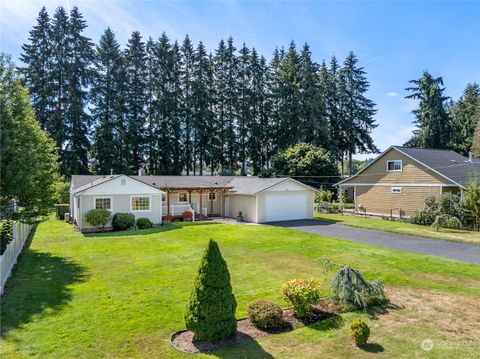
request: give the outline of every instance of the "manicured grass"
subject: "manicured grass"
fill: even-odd
[[[433,228],[428,226],[418,225],[396,221],[385,220],[378,218],[366,217],[350,214],[330,214],[316,213],[316,218],[323,221],[336,223],[349,226],[379,230],[409,235],[425,237],[437,239],[455,241],[469,243],[480,244],[480,232],[463,230],[442,229],[438,232]]]
[[[391,250],[305,233],[280,227],[215,224],[176,224],[134,232],[109,233],[87,236],[74,232],[66,223],[52,219],[39,225],[30,247],[21,258],[1,304],[1,358],[33,357],[82,358],[177,358],[193,356],[178,352],[169,346],[169,337],[175,331],[184,328],[183,315],[201,256],[210,238],[216,239],[228,264],[238,305],[237,318],[244,317],[249,302],[262,298],[275,300],[285,306],[280,293],[281,285],[291,278],[314,277],[322,282],[323,294],[327,295],[331,274],[326,277],[315,258],[326,257],[338,263],[349,264],[361,270],[369,280],[382,276],[388,290],[399,295],[391,312],[375,319],[361,313],[350,313],[343,316],[345,325],[339,328],[328,322],[265,338],[247,344],[213,353],[211,357],[231,358],[350,357],[368,357],[378,350],[388,357],[476,357],[479,347],[467,345],[436,349],[426,353],[420,347],[421,341],[427,338],[434,340],[449,340],[449,329],[444,322],[435,322],[437,315],[422,316],[415,311],[420,305],[409,307],[410,299],[400,295],[406,291],[429,308],[431,303],[420,300],[417,292],[425,296],[438,292],[439,298],[449,297],[448,303],[472,302],[472,313],[479,313],[480,284],[480,266]],[[372,328],[372,345],[365,350],[352,348],[348,337],[350,320],[363,317]],[[476,320],[475,314],[462,319],[459,325]],[[469,338],[479,338],[473,332]],[[204,354],[196,357],[210,357]]]

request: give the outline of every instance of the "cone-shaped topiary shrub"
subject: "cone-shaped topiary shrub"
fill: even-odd
[[[210,240],[209,244],[201,261],[199,269],[189,303],[186,309],[185,320],[186,327],[194,333],[196,340],[217,341],[227,338],[236,332],[237,324],[235,316],[236,302],[230,282],[230,276],[226,262],[222,257],[216,241]]]

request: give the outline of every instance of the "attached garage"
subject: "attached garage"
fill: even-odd
[[[306,191],[290,192],[267,192],[264,196],[265,207],[264,210],[264,222],[270,222],[286,220],[302,219],[311,218],[312,214],[308,205],[309,201],[309,193]]]

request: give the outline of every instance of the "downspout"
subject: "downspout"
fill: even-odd
[[[258,207],[259,209],[258,202],[258,194],[255,195],[256,201],[256,212],[255,223],[259,223],[259,218]]]

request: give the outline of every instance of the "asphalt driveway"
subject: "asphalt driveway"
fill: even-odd
[[[412,236],[362,228],[351,227],[343,225],[324,222],[313,220],[301,220],[274,222],[269,224],[277,226],[287,227],[301,231],[368,244],[389,248],[403,250],[421,254],[432,255],[444,258],[456,260],[464,262],[480,264],[480,245],[463,243]]]

